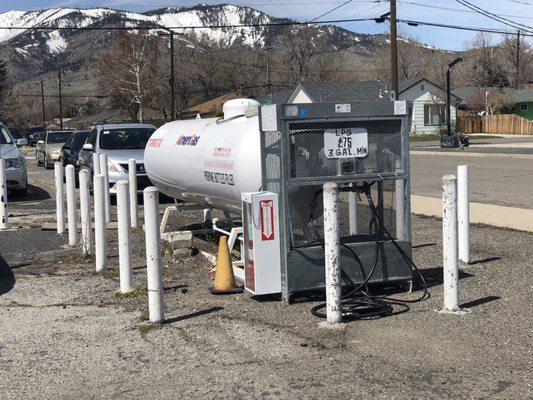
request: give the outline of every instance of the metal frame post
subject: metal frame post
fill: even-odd
[[[358,235],[358,198],[356,192],[348,192],[348,196],[349,218],[349,231],[350,235]]]

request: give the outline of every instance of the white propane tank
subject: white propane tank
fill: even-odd
[[[257,112],[259,102],[249,99],[232,99],[223,105],[224,119],[218,120],[214,118],[177,121],[167,123],[155,131],[148,142],[145,150],[144,159],[146,171],[153,184],[162,192],[171,197],[211,207],[240,212],[241,208],[241,193],[260,191],[261,185],[260,134]]]

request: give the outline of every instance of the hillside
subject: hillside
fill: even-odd
[[[292,34],[297,36],[299,27],[243,27],[216,29],[177,29],[181,27],[194,26],[258,24],[288,21],[273,17],[251,8],[231,5],[213,5],[188,8],[166,8],[154,10],[141,14],[105,8],[84,9],[68,8],[56,8],[38,11],[12,11],[0,14],[0,26],[13,27],[25,27],[36,26],[50,28],[56,27],[97,28],[94,30],[34,30],[28,29],[0,30],[0,48],[4,56],[10,60],[12,70],[17,77],[24,79],[40,74],[54,71],[60,66],[78,66],[87,65],[87,59],[109,44],[114,35],[112,31],[100,30],[96,29],[114,26],[134,27],[173,28],[179,41],[191,38],[223,47],[242,45],[252,48],[263,48],[279,42],[280,35]],[[316,26],[316,37],[321,37],[331,49],[348,51],[362,57],[367,57],[379,47],[386,45],[386,37],[379,35],[358,34],[335,26]],[[157,35],[157,28],[152,33]]]

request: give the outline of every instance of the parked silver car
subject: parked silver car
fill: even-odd
[[[108,124],[95,126],[87,138],[78,157],[80,169],[88,169],[93,176],[92,156],[94,151],[108,156],[108,171],[109,177],[110,193],[116,194],[116,182],[123,179],[128,179],[128,160],[132,158],[136,160],[137,180],[137,189],[139,192],[152,184],[146,174],[144,167],[144,150],[149,139],[156,127],[150,124],[130,123],[125,124]]]
[[[25,157],[17,146],[22,146],[27,145],[27,139],[22,139],[14,140],[9,131],[1,122],[0,125],[0,158],[4,159],[6,170],[8,190],[14,194],[24,196],[27,192],[27,173]]]
[[[52,168],[55,162],[60,160],[61,149],[72,133],[72,130],[51,130],[46,132],[44,139],[37,142],[36,149],[36,157],[37,165],[43,165],[47,168]]]

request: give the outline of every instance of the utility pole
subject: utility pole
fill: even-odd
[[[515,86],[514,84],[515,89],[518,89],[519,83],[520,67],[519,69],[520,63],[520,30],[518,30],[517,35],[517,43],[516,62],[516,69]]]
[[[41,91],[42,112],[42,120],[43,126],[46,126],[46,122],[45,107],[44,87],[44,86],[42,78],[40,81]]]
[[[267,51],[266,70],[267,90],[267,95],[270,96],[271,94],[271,85],[270,66],[270,48],[267,48],[266,51]]]
[[[174,31],[170,30],[170,37],[169,35],[170,41],[170,75],[171,97],[171,120],[173,121],[175,118],[175,91],[174,58]]]
[[[62,86],[61,69],[59,69],[58,72],[58,76],[59,96],[59,103],[60,123],[60,128],[63,129],[63,120],[62,101]]]
[[[396,0],[390,0],[390,14],[389,18],[390,26],[390,40],[391,70],[391,88],[395,93],[396,98],[399,98],[398,76],[397,53],[397,32],[396,9]]]

